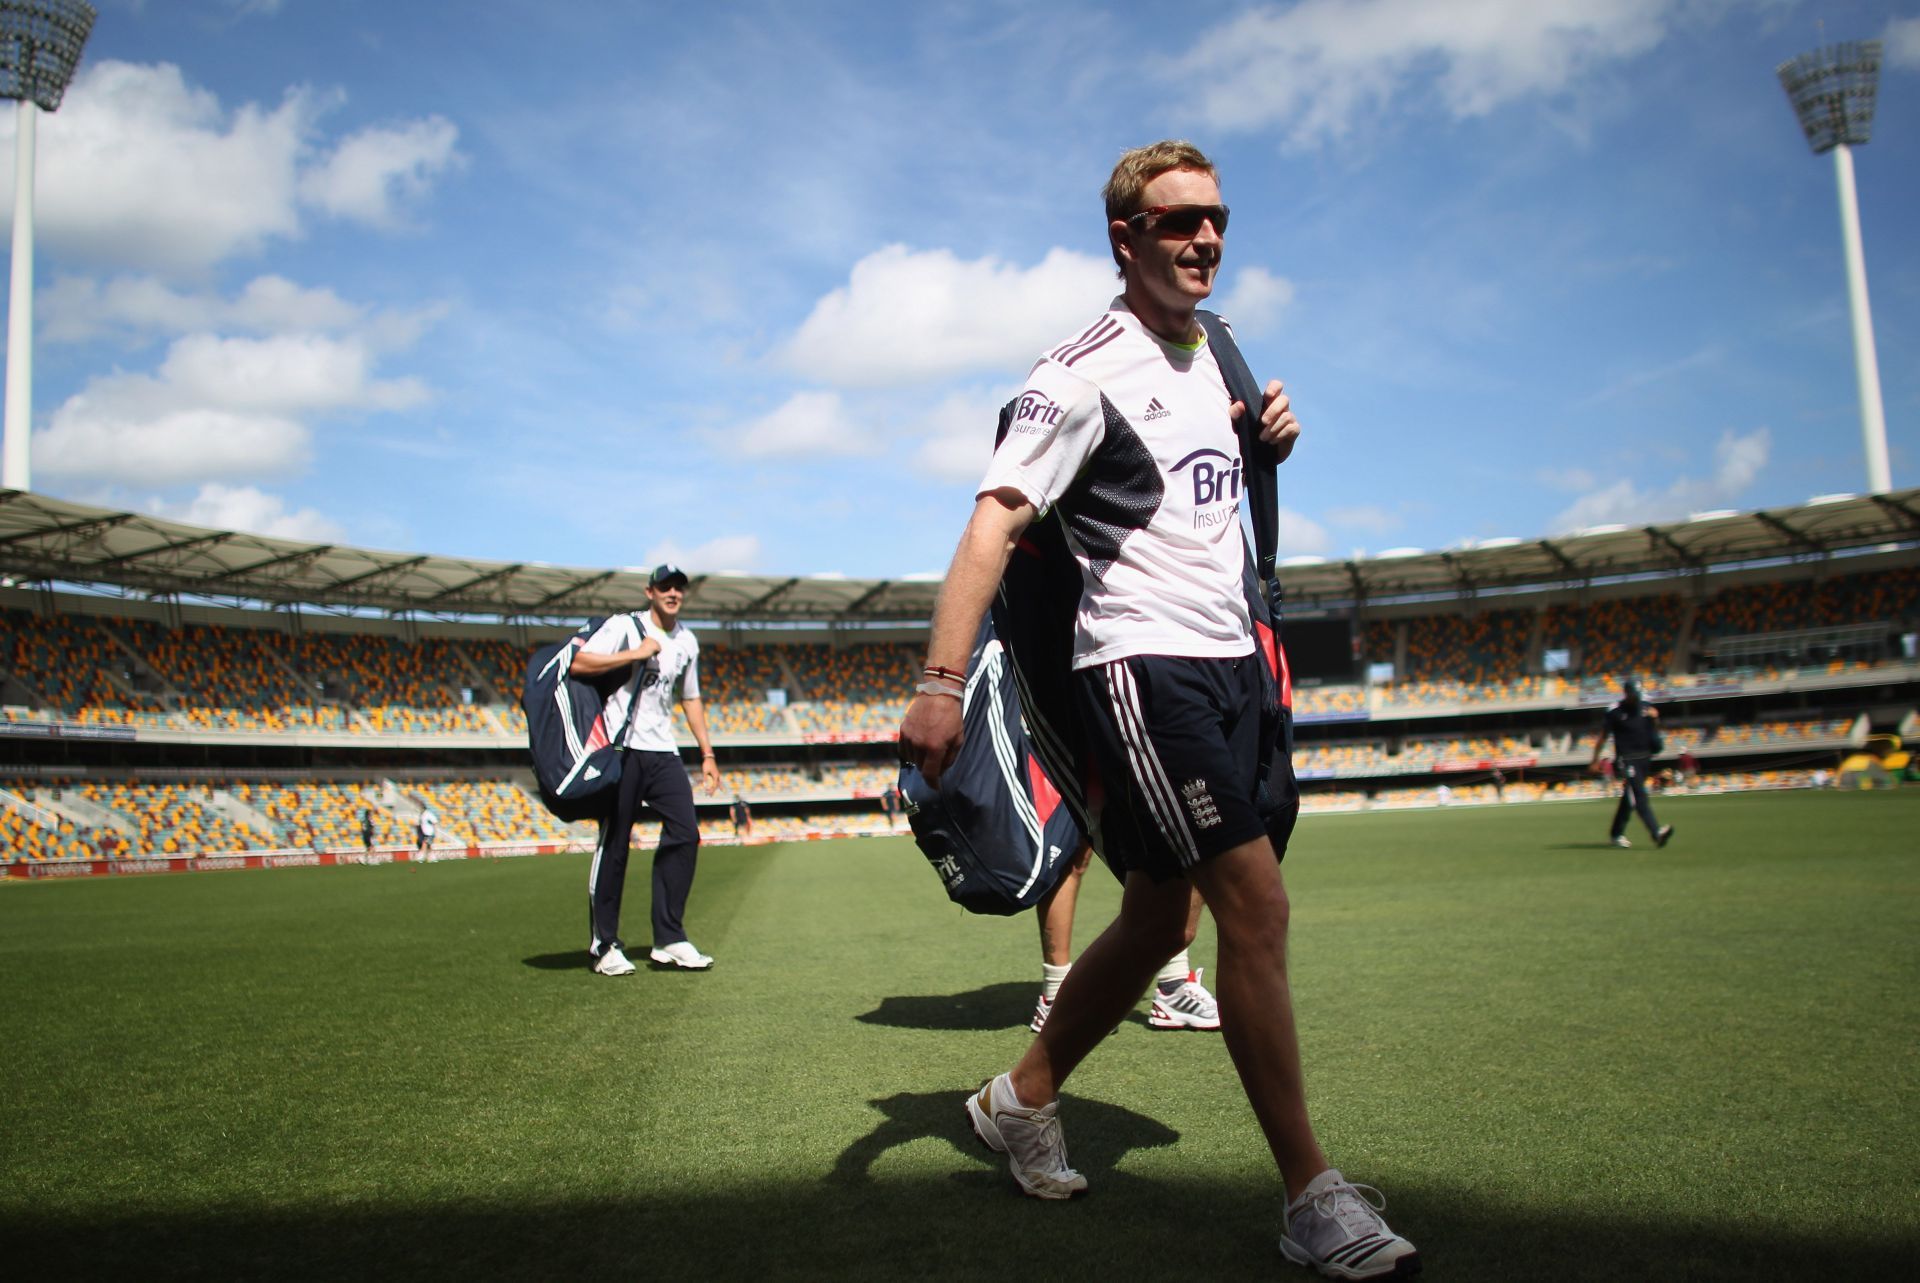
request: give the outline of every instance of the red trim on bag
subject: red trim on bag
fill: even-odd
[[[1061,796],[1046,774],[1035,756],[1030,752],[1027,761],[1028,775],[1040,823],[1043,827],[1060,804]]]
[[[1289,664],[1283,646],[1279,644],[1272,628],[1265,623],[1256,622],[1255,628],[1258,642],[1270,672],[1279,683],[1281,706],[1291,710],[1293,691]]]

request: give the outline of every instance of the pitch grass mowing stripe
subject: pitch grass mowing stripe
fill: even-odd
[[[1185,1277],[1277,1271],[1278,1185],[1218,1037],[1149,1032],[1140,1012],[1076,1074],[1063,1113],[1072,1154],[1094,1194],[1070,1206],[1029,1203],[965,1131],[960,1095],[1019,1055],[1039,973],[1033,921],[971,919],[950,907],[904,840],[706,852],[688,923],[716,970],[598,979],[584,968],[585,857],[10,886],[0,893],[0,958],[11,985],[0,1023],[13,1089],[0,1104],[0,1254],[13,1276],[555,1277],[637,1272],[680,1277]],[[1920,794],[1660,799],[1681,837],[1666,851],[1606,847],[1607,803],[1308,819],[1289,858],[1295,986],[1315,1115],[1336,1164],[1387,1191],[1390,1215],[1442,1278],[1832,1277],[1911,1264],[1920,1245],[1915,1029],[1920,1029]],[[1096,868],[1083,893],[1080,944],[1116,910],[1116,885]],[[646,863],[631,870],[628,929],[645,931]],[[1204,925],[1194,959],[1212,965],[1212,929]]]

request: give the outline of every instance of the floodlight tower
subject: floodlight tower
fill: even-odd
[[[1878,39],[1825,46],[1780,64],[1775,68],[1814,154],[1833,152],[1838,187],[1864,445],[1870,493],[1884,493],[1891,489],[1884,413],[1868,297],[1851,147],[1870,141],[1882,47]]]
[[[37,111],[57,111],[97,15],[93,6],[83,0],[0,0],[0,97],[16,99],[16,187],[12,235],[11,288],[8,321],[3,453],[0,457],[0,485],[21,491],[30,488],[29,447],[32,398],[33,199]]]

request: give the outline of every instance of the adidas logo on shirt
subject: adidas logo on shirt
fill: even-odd
[[[1142,417],[1144,421],[1152,421],[1171,416],[1171,411],[1167,410],[1157,398],[1150,399],[1145,413]]]

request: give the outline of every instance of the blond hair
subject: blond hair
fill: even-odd
[[[1193,144],[1184,140],[1165,140],[1128,150],[1121,156],[1102,191],[1108,223],[1126,220],[1139,211],[1144,188],[1160,174],[1175,170],[1190,170],[1208,174],[1218,182],[1218,171],[1212,162]],[[1115,248],[1112,255],[1123,274],[1125,265]]]

